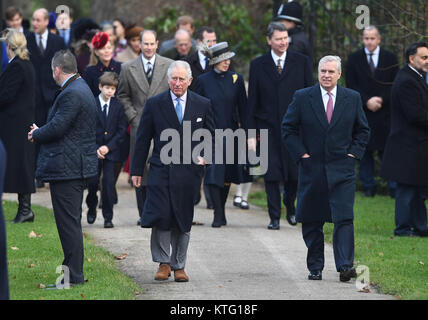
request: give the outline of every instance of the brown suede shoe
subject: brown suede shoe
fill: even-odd
[[[167,264],[160,264],[159,268],[156,274],[154,279],[159,281],[168,280],[168,279],[171,274],[171,269],[169,265]]]
[[[174,273],[174,277],[176,282],[188,282],[189,280],[189,278],[185,272],[184,269],[179,269],[181,270],[175,270]]]

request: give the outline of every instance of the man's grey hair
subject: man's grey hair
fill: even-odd
[[[369,31],[376,30],[377,32],[378,37],[381,37],[379,30],[377,27],[373,25],[368,25],[370,26],[365,27],[363,31],[363,35],[365,31]]]
[[[187,74],[187,80],[188,80],[192,77],[192,73],[190,65],[185,61],[179,60],[172,62],[167,71],[168,80],[169,79],[171,78],[172,71],[177,68],[181,68],[186,70]]]
[[[56,67],[59,67],[61,71],[65,74],[73,74],[78,72],[77,68],[77,64],[75,56],[68,50],[61,50],[57,52],[56,52],[51,62],[52,70],[55,70]]]
[[[148,29],[141,31],[140,36],[140,42],[142,42],[142,39],[145,33],[152,33],[154,36],[156,41],[157,39],[157,35],[156,31]]]
[[[275,31],[279,31],[284,32],[282,31],[287,31],[286,27],[281,23],[279,22],[270,22],[267,28],[267,32],[266,34],[269,39],[272,39],[272,37]]]
[[[339,56],[327,55],[329,56],[324,56],[324,57],[320,59],[318,67],[318,71],[320,71],[323,64],[327,62],[337,62],[337,69],[340,73],[341,71],[341,59]]]
[[[183,35],[187,37],[185,38],[188,38],[189,42],[191,40],[191,36],[189,32],[188,31],[183,29],[178,29],[180,30],[177,30],[174,36],[174,41],[177,42],[177,39],[178,37]]]

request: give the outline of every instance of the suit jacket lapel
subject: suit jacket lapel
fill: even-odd
[[[324,128],[328,128],[329,125],[326,114],[322,98],[321,93],[320,85],[318,84],[314,86],[313,85],[311,92],[310,91],[311,101],[311,106],[314,112],[321,124]]]
[[[157,54],[156,58],[153,71],[152,80],[149,89],[149,96],[153,96],[159,86],[163,80],[163,79],[165,72],[165,62],[161,60]]]
[[[149,84],[146,77],[142,60],[141,55],[132,63],[134,64],[130,65],[130,70],[136,81],[135,81],[145,95],[147,95],[149,91]]]
[[[292,69],[295,64],[295,60],[292,54],[291,55],[289,51],[287,51],[286,58],[285,60],[283,69],[281,74],[280,75],[280,79],[283,79],[286,75],[290,74],[290,69]],[[276,69],[277,69],[276,65],[275,68]]]
[[[172,128],[174,128],[179,129],[181,125],[180,124],[178,120],[177,114],[176,114],[173,102],[171,98],[170,90],[169,90],[164,93],[164,97],[161,108],[162,112],[163,112],[166,119]],[[187,104],[186,107],[187,109]]]
[[[95,100],[96,100],[97,112],[97,116],[103,125],[105,130],[106,126],[104,115],[102,111],[102,107],[101,105],[98,97],[96,97]]]
[[[280,75],[277,70],[277,68],[270,53],[270,52],[266,54],[265,55],[263,59],[263,63],[265,67],[264,69],[267,74],[275,81],[277,81],[280,79]]]
[[[192,93],[189,91],[187,91],[187,98],[185,110],[183,117],[183,121],[191,121],[193,114],[193,105],[192,101],[193,101]]]
[[[334,107],[331,121],[329,126],[329,130],[333,128],[340,118],[345,108],[347,96],[344,91],[342,87],[338,85],[337,88],[337,95]]]

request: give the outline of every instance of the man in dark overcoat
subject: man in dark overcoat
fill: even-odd
[[[353,209],[356,182],[355,171],[355,159],[361,159],[369,139],[370,130],[363,110],[360,95],[355,91],[338,86],[337,82],[341,74],[341,65],[340,58],[336,56],[326,56],[319,61],[319,84],[296,92],[282,123],[282,139],[299,168],[297,207],[296,220],[302,223],[302,231],[304,240],[308,249],[307,266],[310,272],[308,279],[313,280],[321,280],[324,266],[324,241],[323,226],[325,222],[334,222],[333,245],[336,268],[340,275],[340,281],[348,281],[357,275],[353,267],[354,255],[354,242]]]
[[[167,280],[173,269],[176,282],[188,282],[188,277],[184,271],[194,211],[194,200],[195,186],[200,184],[200,171],[204,162],[202,158],[198,164],[191,160],[189,164],[183,162],[184,156],[181,152],[183,144],[191,144],[191,151],[198,143],[194,141],[187,141],[183,135],[184,127],[190,123],[190,136],[196,129],[207,129],[214,138],[214,126],[210,101],[198,95],[187,89],[192,80],[190,67],[186,61],[174,61],[168,69],[168,82],[171,89],[149,99],[144,107],[140,123],[138,128],[134,154],[131,167],[131,176],[135,187],[140,187],[152,139],[154,143],[152,155],[149,161],[150,167],[147,179],[147,196],[141,220],[141,227],[152,228],[151,241],[151,249],[153,261],[160,264],[154,280]],[[169,142],[161,139],[162,133],[167,129],[172,130],[179,136],[178,147],[180,151],[179,163],[166,163],[162,157],[163,150]]]
[[[66,48],[64,41],[61,37],[48,31],[47,27],[49,23],[49,13],[45,8],[35,10],[32,19],[33,32],[26,33],[27,43],[27,47],[30,53],[30,59],[33,64],[35,70],[36,80],[35,111],[35,124],[41,128],[46,122],[49,109],[52,105],[55,94],[59,87],[52,78],[51,61],[55,53]],[[37,187],[41,187],[44,185],[39,181],[37,181]],[[39,152],[39,148],[36,144],[36,158]]]
[[[50,189],[53,209],[57,227],[64,254],[63,266],[68,267],[70,279],[64,279],[64,283],[69,280],[70,285],[84,284],[83,267],[84,257],[83,238],[81,222],[83,194],[88,179],[98,174],[97,165],[98,165],[96,139],[96,104],[94,96],[84,80],[77,74],[77,63],[73,53],[61,50],[54,55],[52,62],[52,71],[54,79],[61,88],[58,92],[48,116],[47,124],[39,128],[35,124],[28,134],[28,139],[41,145],[40,152],[37,163],[36,178],[50,183]]]
[[[363,157],[359,163],[359,176],[363,189],[364,195],[370,197],[374,196],[376,192],[375,169],[374,153],[376,150],[381,160],[390,128],[390,97],[392,84],[398,71],[398,61],[396,55],[380,47],[381,37],[377,28],[373,26],[368,26],[363,32],[363,39],[364,47],[351,54],[348,58],[346,66],[346,84],[348,88],[353,89],[360,93],[362,100],[363,106],[371,131],[370,140]],[[391,196],[394,196],[395,190],[395,182],[388,181]]]
[[[297,168],[281,141],[281,134],[280,130],[281,122],[295,91],[312,85],[313,81],[310,60],[304,55],[288,50],[288,35],[286,27],[278,22],[271,22],[268,27],[267,36],[268,43],[271,47],[271,51],[251,61],[249,83],[248,110],[247,129],[268,129],[268,168],[264,177],[270,220],[269,229],[278,230],[281,211],[281,202],[280,183],[284,183],[285,194],[283,199],[287,210],[287,219],[290,224],[295,225],[295,204],[297,185]],[[249,138],[249,149],[255,150],[255,138]]]
[[[396,227],[393,233],[397,236],[428,236],[427,217],[425,201],[428,195],[428,87],[424,78],[424,73],[428,72],[428,48],[426,43],[414,43],[406,50],[406,57],[407,65],[401,69],[397,75],[392,88],[391,103],[391,131],[386,144],[383,160],[381,175],[386,178],[397,182],[395,201],[395,221]]]
[[[4,216],[3,214],[2,201],[3,185],[6,168],[6,151],[0,139],[0,300],[9,300],[9,293],[7,261],[7,253],[6,230]]]

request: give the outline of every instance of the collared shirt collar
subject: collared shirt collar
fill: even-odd
[[[283,68],[285,61],[287,53],[287,51],[284,52],[282,56],[278,56],[273,52],[275,51],[271,50],[271,54],[275,64],[276,66],[277,64],[278,59],[281,59],[281,64]]]
[[[42,35],[38,34],[36,34],[37,36],[38,39],[41,35],[42,37],[42,41],[47,41],[48,36],[49,32],[47,28],[44,33]]]
[[[101,107],[102,108],[106,103],[108,107],[109,108],[111,100],[111,98],[106,101],[103,99],[101,94],[99,94],[99,99]]]
[[[380,50],[380,46],[376,46],[378,47],[372,52],[374,56],[375,55],[379,55]],[[370,51],[366,48],[364,48],[366,55],[369,55],[370,53]]]
[[[182,103],[183,108],[184,107],[186,103],[187,99],[187,89],[186,92],[179,98],[181,103]],[[170,90],[171,97],[174,102],[174,106],[176,104],[176,100],[178,97]]]
[[[67,78],[62,84],[61,87],[65,87],[64,86],[67,82],[67,81],[73,77],[74,76],[76,75],[74,74],[73,74],[68,77]]]
[[[149,60],[145,58],[143,54],[141,54],[142,59],[144,67],[146,70],[147,62],[150,62],[152,66],[153,67],[155,63],[156,57],[156,55],[152,55],[154,56]]]
[[[409,64],[408,63],[409,68],[416,72],[422,79],[423,77],[423,75],[417,70]]]
[[[330,92],[333,96],[334,97],[336,97],[337,93],[337,84]],[[321,91],[321,95],[323,96],[329,92],[320,85]]]

